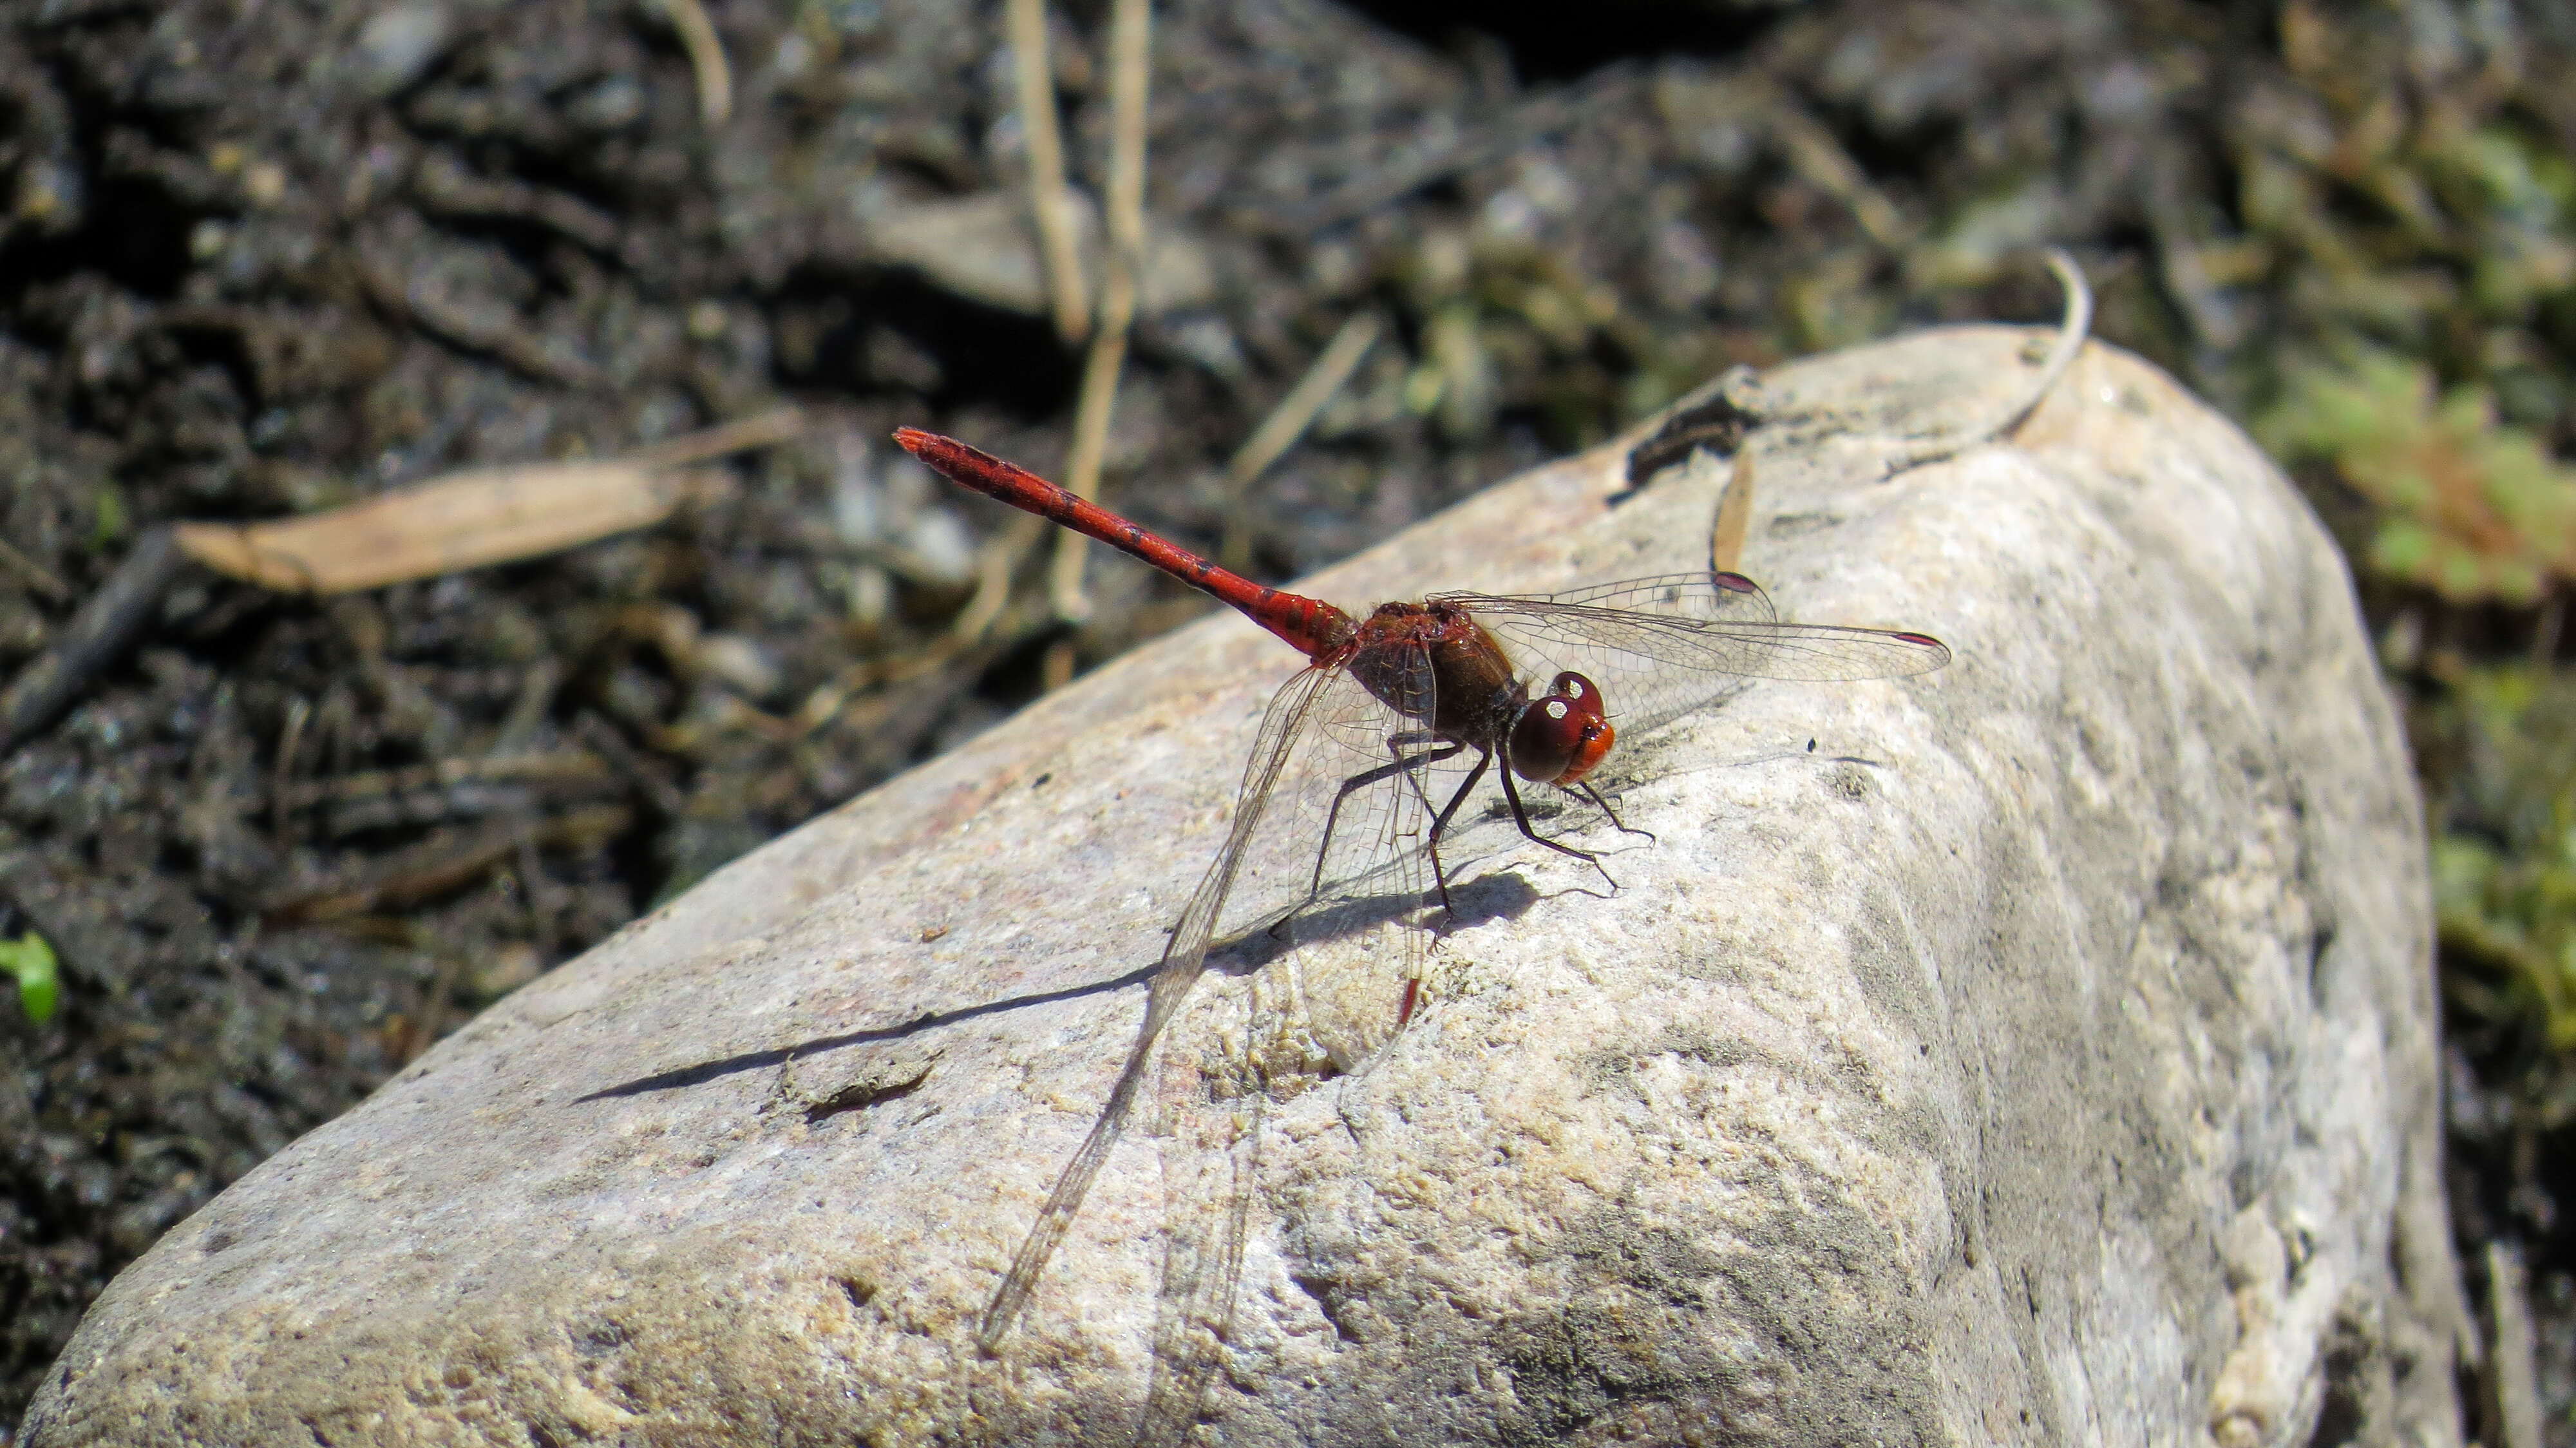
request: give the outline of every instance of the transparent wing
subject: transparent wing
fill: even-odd
[[[1028,1237],[1022,1242],[977,1331],[984,1350],[995,1351],[1026,1302],[1124,1130],[1146,1076],[1156,1043],[1202,973],[1215,927],[1242,872],[1250,842],[1258,838],[1275,786],[1302,743],[1317,735],[1310,727],[1317,703],[1331,695],[1336,672],[1311,668],[1290,679],[1272,698],[1250,755],[1226,842],[1185,907],[1150,987],[1145,1017],[1110,1096],[1089,1134],[1060,1174]]]
[[[1431,817],[1425,801],[1437,802],[1443,782],[1462,779],[1469,757],[1430,738],[1421,725],[1375,697],[1349,672],[1333,671],[1311,706],[1306,734],[1284,760],[1273,784],[1268,819],[1243,843],[1235,893],[1226,910],[1222,935],[1274,925],[1299,912],[1376,901],[1389,904],[1404,891],[1424,888],[1412,862],[1424,852]],[[1422,648],[1407,644],[1404,655],[1388,662],[1387,674],[1405,683],[1406,704],[1427,716],[1431,711],[1432,676]]]
[[[1256,1090],[1238,1096],[1190,1100],[1163,1151],[1167,1206],[1165,1254],[1158,1291],[1153,1353],[1144,1414],[1134,1440],[1135,1448],[1164,1448],[1188,1441],[1233,1338],[1234,1313],[1258,1176],[1258,1153],[1265,1094]],[[1212,1094],[1197,1072],[1174,1064],[1165,1069],[1184,1073],[1177,1094],[1200,1099]]]
[[[1212,943],[1237,932],[1261,942],[1261,930],[1309,908],[1324,920],[1298,929],[1301,936],[1394,924],[1407,940],[1396,948],[1362,955],[1368,966],[1321,971],[1304,985],[1308,1003],[1329,1019],[1358,1021],[1313,1032],[1343,1070],[1391,1038],[1405,1006],[1411,914],[1422,893],[1420,858],[1430,819],[1420,808],[1435,761],[1423,762],[1419,745],[1395,752],[1406,723],[1342,670],[1311,667],[1292,678],[1272,697],[1247,764],[1226,840],[1184,907],[1150,987],[1145,1017],[1101,1116],[1062,1172],[988,1308],[977,1334],[986,1351],[994,1351],[1022,1310],[1128,1124],[1160,1039],[1204,971]]]
[[[1417,908],[1426,890],[1427,801],[1458,763],[1347,673],[1335,673],[1307,706],[1302,732],[1285,748],[1259,827],[1240,840],[1238,868],[1214,939],[1243,976],[1198,991],[1160,1056],[1161,1094],[1177,1118],[1164,1149],[1167,1233],[1146,1407],[1135,1442],[1144,1448],[1190,1442],[1231,1339],[1243,1263],[1257,1203],[1259,1140],[1265,1104],[1365,1066],[1403,1027],[1424,967]],[[1410,709],[1431,713],[1428,658],[1417,648],[1378,671]]]
[[[1599,686],[1614,723],[1629,730],[1649,727],[1715,699],[1742,677],[1829,682],[1931,672],[1949,662],[1950,651],[1936,639],[1914,632],[1781,621],[1760,587],[1738,574],[1701,572],[1625,580],[1548,596],[1441,595],[1472,610],[1538,688],[1561,669],[1584,673]]]

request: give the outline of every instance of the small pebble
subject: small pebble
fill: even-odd
[[[390,96],[407,88],[431,67],[454,38],[454,15],[441,0],[413,0],[378,13],[359,30],[351,59],[359,84],[369,95]]]

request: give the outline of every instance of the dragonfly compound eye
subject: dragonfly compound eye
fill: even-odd
[[[1568,787],[1581,779],[1605,757],[1615,740],[1615,730],[1606,718],[1598,689],[1584,675],[1568,672],[1557,675],[1548,694],[1530,703],[1515,721],[1509,740],[1509,761],[1514,772],[1524,778]]]

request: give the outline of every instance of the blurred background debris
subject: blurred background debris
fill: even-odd
[[[25,4],[0,19],[0,718],[0,940],[20,991],[0,1031],[0,1440],[85,1305],[115,1270],[236,1175],[362,1095],[454,1024],[737,855],[1206,606],[1163,578],[1096,558],[1072,607],[1043,532],[942,486],[884,440],[899,422],[939,428],[1059,477],[1091,469],[1111,505],[1270,581],[1295,577],[1518,469],[1606,437],[1728,369],[1955,319],[2056,323],[2059,289],[2028,251],[2063,244],[2096,284],[2096,335],[2146,354],[2234,412],[2288,464],[2347,548],[2416,741],[2436,843],[2457,1231],[2469,1265],[2511,1261],[2520,1289],[2480,1318],[2528,1336],[2543,1441],[2576,1436],[2576,705],[2562,601],[2576,570],[2576,103],[2568,0],[2011,5],[1998,0],[1614,0],[1582,12],[1285,0],[1167,0],[1123,71],[1113,35],[1145,5],[905,0],[320,0],[173,4]],[[315,599],[180,566],[170,524],[296,520],[467,468],[596,464],[786,405],[818,419],[649,527],[531,558]]]

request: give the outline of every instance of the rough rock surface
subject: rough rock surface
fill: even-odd
[[[1949,670],[1904,682],[1762,685],[1620,750],[1622,811],[1656,842],[1606,840],[1621,889],[1478,823],[1454,923],[1427,947],[1428,1003],[1398,1032],[1386,966],[1421,938],[1383,920],[1254,937],[1220,960],[1179,1025],[1155,1094],[998,1357],[975,1351],[975,1317],[1118,1068],[1165,928],[1215,845],[1260,704],[1294,659],[1241,620],[1216,618],[1124,661],[757,853],[488,1013],[357,1108],[268,1162],[163,1240],[101,1299],[31,1409],[28,1443],[1122,1441],[1199,1416],[1221,1442],[2456,1442],[2452,1345],[2460,1320],[2440,1201],[2428,904],[2414,791],[2337,553],[2292,490],[2237,431],[2137,360],[2096,345],[2013,441],[1885,475],[1908,441],[1987,416],[2035,373],[2029,333],[1938,332],[1783,368],[1767,379],[1772,424],[1748,442],[1761,493],[1744,564],[1793,618],[1925,628],[1957,650]],[[1346,604],[1452,585],[1528,592],[1703,562],[1719,468],[1672,469],[1622,504],[1621,453],[1605,448],[1502,485],[1311,584]],[[1206,1320],[1231,1304],[1223,1372],[1210,1374]]]

